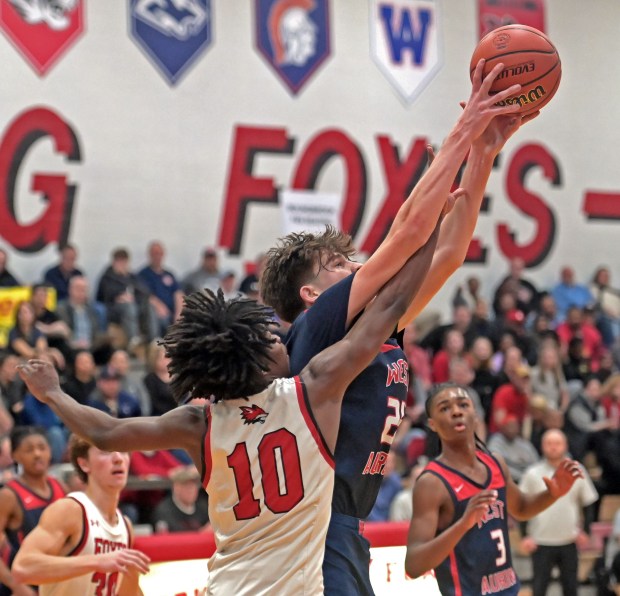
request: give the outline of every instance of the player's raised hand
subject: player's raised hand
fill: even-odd
[[[134,571],[144,574],[149,572],[150,557],[140,551],[133,549],[120,549],[105,554],[96,556],[97,571],[104,573],[112,573],[116,572],[127,573]]]
[[[48,362],[36,359],[30,359],[27,363],[18,365],[17,369],[20,377],[24,382],[30,391],[40,402],[47,403],[49,393],[61,391],[58,374],[54,366]]]
[[[472,78],[472,91],[461,116],[460,121],[473,141],[481,135],[495,116],[514,114],[521,109],[518,102],[504,105],[496,105],[506,99],[516,94],[521,90],[521,86],[517,84],[495,94],[491,95],[490,90],[493,83],[503,70],[505,65],[498,63],[483,80],[484,59],[480,59],[477,65]]]
[[[555,472],[551,479],[545,477],[543,480],[550,494],[556,499],[566,494],[578,478],[583,478],[583,472],[578,462],[568,459],[564,459]]]
[[[468,527],[472,527],[484,519],[488,512],[489,506],[497,500],[497,491],[493,490],[482,490],[471,498],[468,503],[462,519],[464,524]]]

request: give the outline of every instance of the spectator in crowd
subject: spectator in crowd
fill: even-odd
[[[509,382],[502,385],[498,388],[493,399],[491,419],[489,431],[492,433],[497,431],[501,423],[508,414],[511,414],[518,420],[520,430],[528,412],[529,401],[532,394],[531,383],[531,375],[530,368],[526,365],[519,365],[515,371],[508,373]]]
[[[569,401],[569,393],[566,380],[564,374],[558,345],[553,340],[549,340],[539,347],[538,361],[531,371],[533,392],[546,398],[549,407],[563,411],[568,407]]]
[[[594,303],[594,299],[587,285],[578,283],[575,276],[575,272],[573,268],[569,266],[563,266],[560,272],[560,281],[551,289],[551,293],[555,301],[560,322],[566,319],[570,308],[575,306],[578,310]]]
[[[429,390],[432,384],[432,373],[431,362],[427,351],[420,346],[418,342],[419,334],[419,323],[415,320],[405,327],[403,339],[403,350],[409,363],[410,383],[415,382],[420,383],[423,391],[425,392]],[[420,401],[423,405],[425,398]]]
[[[197,532],[209,529],[208,500],[206,494],[200,490],[200,475],[194,465],[176,467],[171,470],[169,475],[172,483],[171,493],[164,498],[156,507],[152,516],[152,523],[156,532]]]
[[[56,292],[56,300],[59,301],[67,299],[69,294],[69,283],[72,277],[83,275],[82,271],[76,267],[77,255],[77,250],[73,245],[67,244],[59,248],[59,263],[51,267],[44,272],[43,279],[46,284],[54,288]]]
[[[390,507],[389,516],[389,521],[410,521],[413,513],[412,500],[412,495],[416,480],[428,462],[427,457],[421,456],[417,462],[411,468],[401,481],[402,485],[402,489],[394,498]]]
[[[260,253],[252,265],[245,276],[241,281],[239,285],[239,291],[247,297],[261,302],[262,300],[260,294],[260,280],[267,262],[267,257],[265,253]]]
[[[224,295],[224,299],[229,300],[238,297],[241,293],[237,290],[236,277],[236,273],[231,269],[223,270],[220,276],[219,289],[221,289]]]
[[[455,328],[451,328],[445,334],[442,349],[435,353],[432,362],[432,378],[434,383],[441,383],[446,382],[449,378],[449,373],[450,361],[454,358],[461,357],[465,349],[465,342],[462,332]]]
[[[167,327],[178,318],[182,307],[183,295],[174,273],[164,267],[165,248],[160,241],[154,241],[149,244],[148,251],[148,264],[138,272],[138,275],[149,289],[150,293],[149,300],[158,320],[159,326],[157,336],[165,335]]]
[[[527,536],[521,541],[521,547],[524,552],[531,554],[533,563],[533,596],[545,596],[551,580],[551,573],[556,566],[559,570],[560,580],[564,596],[578,596],[578,548],[585,548],[591,540],[582,528],[582,520],[585,508],[597,501],[598,494],[586,471],[582,469],[582,476],[576,480],[564,498],[558,500],[549,507],[529,520],[527,524]],[[551,477],[567,457],[567,443],[565,435],[559,430],[548,430],[542,439],[543,460],[528,469],[521,480],[519,487],[525,494],[534,495],[545,489],[545,478]]]
[[[604,351],[602,355],[600,360],[599,367],[595,374],[602,383],[606,382],[611,376],[620,372],[614,361],[612,352],[608,351]]]
[[[53,502],[63,497],[65,492],[61,484],[54,478],[48,475],[51,461],[51,450],[44,430],[35,427],[19,426],[14,428],[11,437],[11,452],[14,460],[21,470],[19,475],[0,489],[0,532],[5,535],[9,546],[8,561],[0,557],[0,596],[14,594],[20,596],[35,596],[36,592],[13,577],[10,568],[24,538],[35,528],[44,509]]]
[[[476,337],[476,330],[472,325],[472,312],[466,305],[459,305],[454,307],[452,321],[446,324],[438,326],[431,330],[421,339],[420,343],[421,347],[430,351],[431,356],[433,356],[442,349],[446,333],[452,329],[456,329],[462,333],[465,341],[465,347],[469,348]]]
[[[8,255],[7,251],[0,248],[0,287],[14,287],[22,285],[13,274],[7,269]]]
[[[500,384],[497,376],[491,368],[491,358],[493,354],[493,350],[491,342],[487,337],[480,337],[475,340],[469,353],[469,357],[472,367],[474,373],[474,377],[471,383],[471,387],[479,396],[481,405],[484,412],[484,420],[488,428],[493,397]]]
[[[557,326],[557,332],[563,352],[567,352],[570,340],[577,336],[583,341],[582,352],[583,357],[589,360],[590,367],[595,373],[598,369],[604,348],[601,336],[596,327],[588,323],[584,318],[583,308],[576,306],[572,306],[568,308],[565,321]]]
[[[150,414],[154,416],[160,416],[176,407],[177,405],[170,387],[170,377],[168,366],[170,359],[166,356],[165,347],[156,344],[151,346],[148,355],[147,364],[148,373],[144,376],[143,383],[147,390],[151,408]]]
[[[46,337],[37,327],[34,307],[32,303],[28,301],[22,301],[17,306],[15,314],[15,323],[13,328],[9,331],[8,344],[11,351],[20,358],[28,359],[48,355],[52,358],[56,367],[63,370],[65,365],[65,360],[62,354],[56,349],[49,347]]]
[[[17,365],[21,362],[18,357],[7,350],[0,351],[0,352],[0,395],[3,405],[9,412],[14,419],[17,416],[23,407],[23,399],[27,389],[17,373]]]
[[[149,394],[143,382],[143,372],[142,367],[132,367],[129,355],[127,351],[122,349],[117,349],[112,352],[107,363],[108,368],[113,370],[121,377],[121,390],[137,399],[143,416],[147,416],[151,414],[151,403]]]
[[[75,355],[72,371],[67,377],[62,384],[63,390],[80,404],[88,404],[90,396],[96,389],[96,367],[94,358],[91,352],[87,350],[79,350]]]
[[[130,455],[129,471],[131,476],[144,481],[162,481],[168,478],[171,471],[181,466],[182,462],[174,456],[173,452],[166,450],[145,450],[141,451],[132,451]],[[123,510],[134,522],[149,524],[153,510],[165,496],[167,492],[163,489],[145,486],[138,490],[129,489],[124,491],[122,496]]]
[[[123,248],[113,250],[111,264],[107,267],[100,279],[97,292],[97,300],[105,305],[108,318],[110,322],[120,325],[123,330],[127,344],[132,349],[143,343],[142,333],[150,340],[157,336],[157,322],[155,314],[152,310],[149,302],[150,292],[148,288],[139,277],[130,271],[130,259],[129,252]]]
[[[102,324],[100,312],[93,302],[89,301],[89,283],[87,278],[81,275],[75,275],[69,281],[67,298],[60,301],[55,312],[70,330],[69,344],[73,350],[90,350],[94,352],[109,347],[109,339],[106,328]]]
[[[535,285],[523,276],[525,268],[525,263],[523,259],[519,257],[514,257],[509,262],[509,273],[501,281],[498,285],[495,291],[493,301],[493,309],[497,316],[501,311],[500,303],[501,297],[505,294],[511,294],[514,300],[514,306],[512,307],[521,311],[526,315],[537,307],[538,297],[538,291]]]
[[[605,552],[605,569],[607,572],[604,584],[599,592],[599,596],[612,596],[617,593],[620,586],[620,509],[618,509],[614,515],[612,530],[606,545]]]
[[[616,373],[608,378],[606,382],[602,384],[601,391],[601,404],[604,408],[606,417],[616,422],[620,421],[620,373]]]
[[[383,476],[375,503],[366,519],[369,521],[388,521],[390,508],[393,501],[396,496],[402,489],[402,484],[400,475],[397,471],[395,465],[396,456],[394,452],[390,451],[387,456],[380,472]]]
[[[530,441],[520,435],[520,426],[516,417],[508,413],[498,425],[498,431],[491,435],[487,443],[488,448],[492,453],[497,453],[503,457],[514,481],[518,483],[527,468],[535,463],[540,459],[537,451]]]
[[[564,375],[568,383],[575,382],[582,382],[592,371],[590,364],[590,359],[585,356],[584,344],[583,337],[575,336],[569,340],[565,350],[566,354],[563,360],[563,369]]]
[[[609,348],[613,345],[615,340],[620,336],[620,290],[611,287],[610,283],[611,275],[608,267],[600,266],[596,270],[589,288],[593,298],[597,315],[596,320],[597,327],[601,333],[604,344]]]
[[[148,557],[132,548],[133,534],[131,525],[118,510],[120,492],[127,481],[127,454],[114,451],[101,451],[75,435],[71,441],[71,460],[85,487],[83,492],[72,492],[69,498],[63,498],[52,504],[43,514],[37,526],[26,539],[14,562],[14,573],[18,579],[44,586],[40,593],[74,595],[99,594],[142,595],[138,582],[139,574],[148,572]]]
[[[207,247],[202,254],[202,260],[199,267],[186,275],[181,282],[181,286],[184,293],[187,294],[207,288],[215,292],[219,289],[220,275],[217,250],[211,247]]]
[[[119,418],[137,417],[142,415],[140,404],[137,398],[130,394],[121,390],[122,375],[110,367],[106,366],[100,371],[97,381],[97,386],[95,390],[89,398],[88,405],[103,411],[114,417]]]
[[[463,305],[469,308],[470,312],[474,312],[481,298],[480,293],[480,289],[481,285],[479,277],[472,275],[467,277],[464,284],[459,284],[456,289],[455,293],[452,300],[452,306],[454,307]]]
[[[549,329],[554,330],[560,322],[555,301],[551,293],[545,290],[539,293],[538,305],[536,309],[530,312],[527,319],[527,323],[528,327],[532,327],[534,320],[540,316],[545,317],[548,322]]]
[[[68,342],[71,332],[67,324],[58,316],[56,312],[52,311],[47,308],[49,292],[49,287],[43,284],[36,284],[32,286],[31,301],[34,308],[35,318],[35,327],[45,335],[49,347],[58,349],[62,354],[66,362],[71,357],[71,349]]]
[[[503,370],[507,367],[509,360],[509,355],[512,353],[518,353],[519,364],[525,363],[521,350],[517,345],[514,333],[511,331],[507,330],[500,334],[499,336],[497,348],[491,359],[491,368],[494,373],[497,374],[502,382],[506,382],[507,378]],[[512,363],[514,368],[516,363]]]
[[[507,347],[506,347],[500,372],[499,371],[498,378],[501,384],[509,382],[516,371],[523,365],[527,366],[527,362],[523,356],[521,349],[517,345],[507,342]],[[509,337],[513,337],[511,333]]]
[[[565,417],[565,431],[572,456],[583,463],[584,457],[591,447],[594,433],[618,428],[618,421],[607,417],[604,408],[600,402],[602,396],[600,380],[593,373],[584,379],[583,387],[571,401],[567,409]]]

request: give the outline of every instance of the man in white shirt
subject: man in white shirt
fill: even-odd
[[[560,572],[560,580],[564,596],[577,596],[578,579],[577,574],[578,560],[577,547],[589,543],[589,538],[581,528],[582,509],[598,500],[598,494],[586,471],[582,478],[577,479],[567,494],[528,522],[528,534],[523,540],[521,546],[524,551],[531,553],[533,564],[533,596],[544,596],[551,579],[551,571],[557,566]],[[555,470],[567,455],[567,441],[563,431],[552,429],[544,433],[542,440],[543,460],[529,468],[523,476],[519,486],[524,493],[535,493],[545,488],[543,478],[552,476]]]

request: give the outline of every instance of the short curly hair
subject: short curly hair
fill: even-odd
[[[252,300],[241,297],[226,301],[221,290],[216,294],[206,289],[187,295],[179,320],[169,327],[167,334],[160,342],[170,360],[168,367],[171,375],[170,387],[176,401],[181,404],[191,398],[208,398],[212,396],[216,401],[251,396],[263,390],[269,384],[264,373],[269,370],[271,346],[276,340],[271,333],[274,325],[274,317],[271,309]]]
[[[299,289],[313,277],[315,264],[323,262],[325,256],[330,257],[335,254],[340,254],[349,259],[355,252],[352,242],[351,236],[328,225],[320,235],[306,232],[290,234],[279,240],[278,244],[267,252],[267,262],[261,278],[261,295],[264,303],[272,307],[280,318],[287,322],[292,322],[304,310],[305,306],[299,294]]]

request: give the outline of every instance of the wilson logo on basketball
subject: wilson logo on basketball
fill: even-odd
[[[252,424],[259,423],[264,424],[265,420],[268,415],[268,413],[258,406],[254,404],[251,406],[241,406],[241,416],[244,421],[244,424]]]
[[[545,89],[540,84],[527,93],[522,94],[512,97],[510,97],[505,100],[496,103],[495,105],[500,106],[511,105],[517,102],[522,107],[536,102],[542,99],[547,93]]]
[[[498,76],[497,79],[502,79],[502,78],[518,76],[522,74],[533,72],[535,69],[535,61],[528,61],[530,62],[513,65],[504,69]]]

